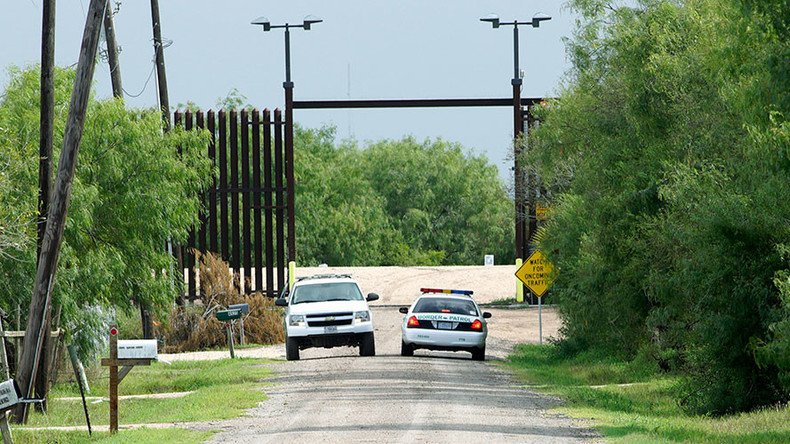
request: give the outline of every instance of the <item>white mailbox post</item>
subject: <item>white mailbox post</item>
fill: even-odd
[[[110,434],[117,433],[118,429],[118,387],[120,383],[133,367],[137,365],[150,365],[153,360],[157,358],[158,353],[156,340],[118,340],[118,328],[114,326],[110,328],[109,340],[110,358],[101,358],[101,365],[110,367],[109,389],[110,407]]]
[[[156,359],[158,355],[158,349],[157,340],[153,339],[148,340],[117,340],[118,359]]]

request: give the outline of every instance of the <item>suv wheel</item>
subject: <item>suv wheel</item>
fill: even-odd
[[[401,348],[401,356],[413,356],[414,354],[414,348],[410,345],[402,341]]]
[[[375,349],[374,332],[363,333],[361,341],[360,342],[359,349],[360,356],[375,356]]]
[[[485,359],[485,346],[484,346],[480,348],[476,348],[472,350],[472,359],[478,361],[484,361]]]
[[[286,357],[288,361],[299,360],[300,358],[299,353],[299,349],[298,340],[291,338],[286,338]]]

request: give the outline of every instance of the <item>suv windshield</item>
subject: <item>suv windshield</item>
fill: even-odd
[[[293,289],[292,304],[312,302],[334,301],[357,300],[363,300],[362,295],[357,285],[351,282],[341,282],[337,283],[309,284],[297,286]]]
[[[477,316],[478,312],[474,304],[471,300],[466,300],[451,298],[440,298],[430,297],[420,299],[415,306],[413,310],[414,313],[446,313],[468,315]]]

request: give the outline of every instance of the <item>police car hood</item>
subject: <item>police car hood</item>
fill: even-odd
[[[317,314],[328,313],[351,312],[368,310],[367,302],[363,300],[356,300],[354,301],[337,301],[315,302],[309,302],[293,304],[289,308],[289,314]]]

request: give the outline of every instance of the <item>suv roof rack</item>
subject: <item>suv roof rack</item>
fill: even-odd
[[[299,281],[312,279],[316,279],[339,278],[352,278],[351,274],[315,274],[317,275],[306,276],[297,278],[296,281]]]

